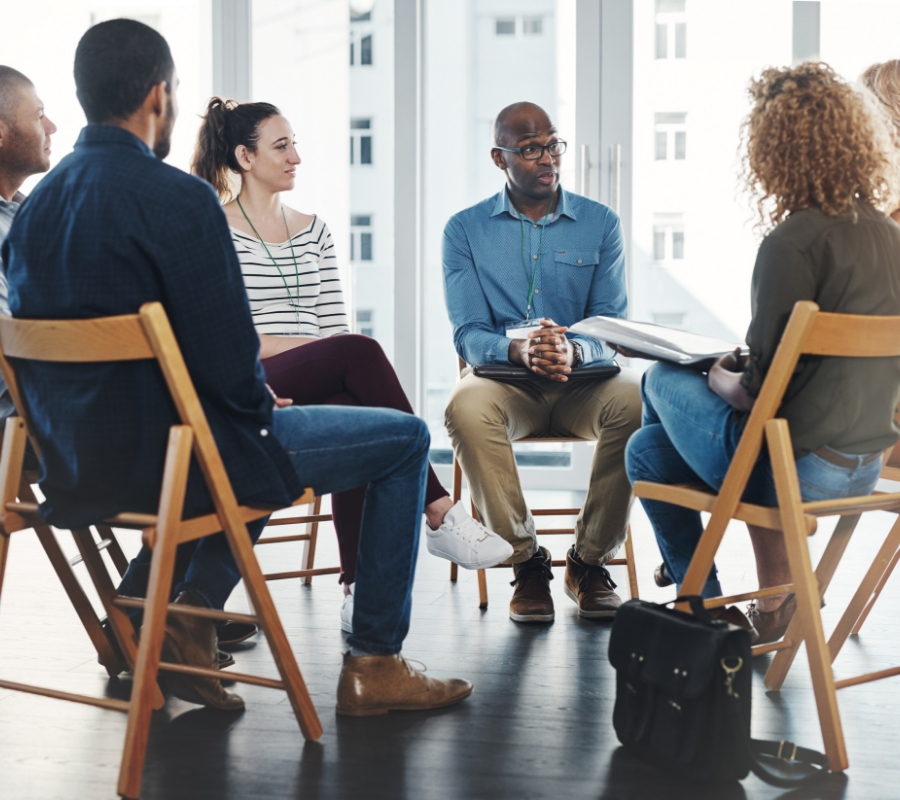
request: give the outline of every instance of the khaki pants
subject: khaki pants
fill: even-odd
[[[511,442],[527,436],[573,436],[597,441],[585,504],[576,522],[576,552],[586,563],[600,565],[611,559],[624,540],[633,493],[624,466],[624,450],[629,437],[641,424],[640,374],[624,368],[618,376],[604,381],[578,380],[562,383],[539,378],[507,383],[476,377],[468,368],[453,390],[445,414],[445,422],[455,453],[465,473],[476,508],[485,524],[512,544],[515,551],[506,564],[521,563],[538,551],[534,520],[525,503]]]

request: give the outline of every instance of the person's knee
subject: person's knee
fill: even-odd
[[[470,382],[463,380],[455,388],[445,409],[445,425],[450,437],[465,438],[482,435],[486,427],[495,424],[504,424],[502,413],[488,391],[478,381]]]
[[[626,446],[624,454],[626,473],[632,485],[635,481],[645,478],[645,450],[642,444],[642,438],[643,429],[638,429],[630,438]]]

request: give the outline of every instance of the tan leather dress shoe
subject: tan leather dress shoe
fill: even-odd
[[[472,683],[461,679],[436,679],[425,676],[422,671],[416,669],[399,654],[386,656],[353,656],[345,654],[337,691],[337,714],[351,716],[368,716],[385,714],[391,711],[409,711],[434,709],[454,704],[468,697],[473,691]]]
[[[218,654],[215,624],[213,620],[172,613],[167,621],[163,650],[163,660],[212,668],[218,668]],[[160,672],[161,676],[168,691],[177,697],[188,702],[204,705],[218,710],[231,711],[244,709],[244,701],[240,696],[225,691],[218,679],[167,672]],[[188,590],[181,593],[175,600],[174,604],[203,606],[203,601]]]
[[[578,615],[585,618],[612,618],[623,602],[614,590],[616,586],[606,568],[602,566],[588,565],[576,559],[573,548],[567,553],[564,586],[565,594],[578,604]]]
[[[549,581],[553,579],[552,568],[552,560],[548,550],[541,546],[538,551],[527,561],[513,565],[514,577],[512,584],[515,588],[513,596],[510,602],[509,613],[511,619],[518,622],[553,622],[555,614],[553,602],[549,587]]]

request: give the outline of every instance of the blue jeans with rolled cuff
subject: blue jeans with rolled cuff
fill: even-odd
[[[716,490],[720,489],[743,432],[743,416],[707,387],[707,376],[692,369],[659,361],[650,367],[642,379],[643,425],[629,440],[626,450],[626,470],[632,483],[639,480],[665,484],[703,483]],[[809,453],[796,461],[801,493],[804,502],[870,494],[881,472],[881,459],[866,462],[868,455],[837,453],[855,465],[846,467],[835,464],[814,453]],[[664,502],[640,499],[653,527],[666,567],[679,589],[703,530],[701,513]],[[778,505],[771,466],[767,454],[760,455],[742,498],[744,502],[765,506]],[[722,592],[714,566],[702,592],[704,597],[721,596]]]
[[[353,633],[349,639],[350,645],[374,654],[398,654],[409,628],[412,590],[423,510],[430,438],[425,422],[411,414],[385,409],[333,406],[293,406],[275,410],[272,432],[286,450],[301,482],[321,496],[367,484],[361,529],[354,597]],[[180,546],[176,566],[173,595],[190,588],[203,597],[210,607],[221,609],[241,577],[223,533]],[[122,595],[145,597],[152,552],[144,548],[132,562],[118,589]],[[247,525],[255,544],[267,521],[263,519]]]

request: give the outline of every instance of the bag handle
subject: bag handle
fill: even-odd
[[[749,743],[751,769],[755,775],[770,785],[786,788],[801,786],[816,781],[829,774],[827,756],[821,752],[799,746],[787,740],[776,741],[768,740],[759,740],[750,738]],[[766,761],[778,767],[769,766]],[[795,768],[802,764],[801,770]]]
[[[704,605],[704,598],[700,595],[681,595],[672,600],[662,605],[672,605],[684,602],[690,606],[692,614],[702,621],[708,623],[713,621],[708,611]]]
[[[827,757],[824,753],[799,746],[790,741],[759,740],[748,737],[746,741],[751,770],[755,775],[768,784],[784,788],[792,788],[808,784],[821,779],[829,774]],[[741,730],[745,730],[743,714],[740,705],[735,698],[734,702],[728,704],[741,724]],[[801,769],[795,768],[802,765]]]

